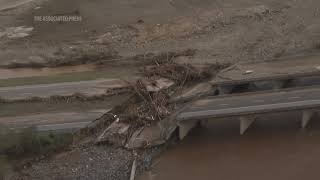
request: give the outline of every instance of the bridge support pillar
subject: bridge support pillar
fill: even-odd
[[[207,127],[208,123],[209,123],[208,120],[201,120],[199,124],[200,124],[201,127]]]
[[[218,88],[219,94],[220,95],[230,94],[232,91],[234,87],[234,85],[230,85],[226,86],[227,85],[223,86],[219,86]]]
[[[279,80],[277,81],[272,81],[273,87],[273,89],[277,89],[275,90],[280,89],[281,89],[285,86],[286,82],[284,81]]]
[[[310,110],[304,110],[302,116],[302,125],[301,123],[302,128],[306,128],[311,119],[315,113],[314,111]]]
[[[240,133],[242,136],[245,132],[252,124],[256,119],[256,117],[252,116],[248,116],[250,117],[242,117],[238,118],[240,119]]]
[[[198,122],[199,121],[185,121],[187,122],[182,122],[178,123],[179,131],[179,139],[182,140],[190,131],[192,129],[196,126],[197,126]]]

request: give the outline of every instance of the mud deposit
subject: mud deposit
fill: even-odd
[[[269,115],[259,119],[245,135],[239,136],[239,125],[237,119],[221,120],[211,121],[206,128],[200,128],[196,129],[184,140],[181,143],[165,153],[159,159],[154,161],[153,168],[150,172],[145,173],[139,180],[174,180],[178,179],[189,180],[199,179],[204,180],[211,180],[215,179],[220,180],[284,180],[319,179],[319,173],[318,169],[320,158],[319,156],[320,148],[318,141],[320,134],[320,124],[315,117],[309,127],[305,130],[299,129],[299,117],[302,115],[297,112],[288,114]]]
[[[96,69],[96,66],[87,64],[88,65],[68,66],[52,68],[18,68],[10,69],[0,68],[0,79],[19,78],[26,77],[45,76],[61,74],[67,73],[84,72],[88,71],[92,71]]]

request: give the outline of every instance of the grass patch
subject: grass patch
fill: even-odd
[[[60,149],[64,147],[72,142],[72,136],[69,134],[62,134],[44,133],[40,133],[36,132],[33,128],[29,128],[23,130],[19,132],[10,131],[0,136],[0,152],[5,155],[9,158],[9,160],[35,156],[36,155],[41,155],[53,152]]]
[[[4,177],[6,173],[10,170],[10,167],[15,168],[16,164],[10,166],[10,162],[16,162],[23,159],[30,158],[42,155],[47,155],[51,153],[57,152],[67,148],[72,142],[73,138],[71,134],[64,134],[42,133],[38,133],[32,128],[25,129],[19,132],[8,130],[2,128],[0,131],[0,179]]]
[[[136,74],[137,70],[133,68],[110,68],[110,70],[102,70],[83,72],[69,73],[50,76],[31,77],[23,78],[0,79],[0,87],[20,86],[25,85],[47,84],[58,83],[67,82],[71,82],[84,81],[100,79],[104,78],[109,79],[115,78],[122,79],[126,79],[126,78],[134,76]]]
[[[10,166],[5,156],[4,155],[0,155],[0,180],[5,179],[5,176],[7,173],[8,172],[11,170]]]
[[[37,114],[40,112],[43,113],[66,112],[86,112],[90,110],[103,109],[108,109],[126,100],[128,97],[126,94],[121,96],[112,96],[88,101],[74,100],[40,101],[12,102],[14,103],[0,103],[1,108],[0,109],[0,118],[2,117],[19,116]]]

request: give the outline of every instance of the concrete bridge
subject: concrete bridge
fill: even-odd
[[[228,94],[233,92],[242,87],[246,91],[254,91],[276,89],[287,88],[291,88],[299,86],[311,86],[316,84],[320,85],[320,53],[309,53],[308,55],[289,57],[284,58],[271,61],[256,63],[242,63],[236,64],[230,67],[223,70],[210,82],[213,86],[217,88],[220,94]]]
[[[203,123],[207,121],[213,121],[217,118],[223,118],[236,116],[239,120],[240,134],[244,134],[245,132],[252,124],[256,119],[258,115],[268,113],[292,111],[301,111],[301,128],[305,128],[308,124],[310,120],[320,108],[320,86],[312,86],[314,87],[304,88],[286,89],[274,91],[267,91],[252,93],[245,93],[233,95],[227,95],[211,97],[195,101],[190,104],[183,110],[177,116],[179,130],[179,134],[181,139],[186,136],[189,131],[199,123]]]

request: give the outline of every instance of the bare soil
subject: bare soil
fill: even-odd
[[[281,56],[285,54],[315,48],[319,43],[319,14],[318,6],[319,2],[314,0],[300,1],[285,0],[280,2],[273,0],[262,0],[256,1],[252,0],[200,1],[175,0],[171,1],[151,2],[143,0],[116,2],[92,1],[69,1],[55,0],[37,4],[41,9],[32,8],[21,12],[1,12],[3,23],[0,27],[17,26],[30,26],[35,28],[30,37],[19,39],[8,39],[3,37],[0,46],[3,50],[0,54],[2,64],[33,62],[77,61],[79,63],[85,63],[102,59],[113,59],[122,56],[132,56],[154,52],[164,52],[185,49],[197,49],[196,57],[184,60],[194,63],[212,63],[218,61],[228,61],[232,62],[247,61],[262,61]],[[77,15],[83,17],[83,22],[61,23],[35,22],[33,17],[42,15]],[[84,55],[73,57],[73,51],[79,52]]]

